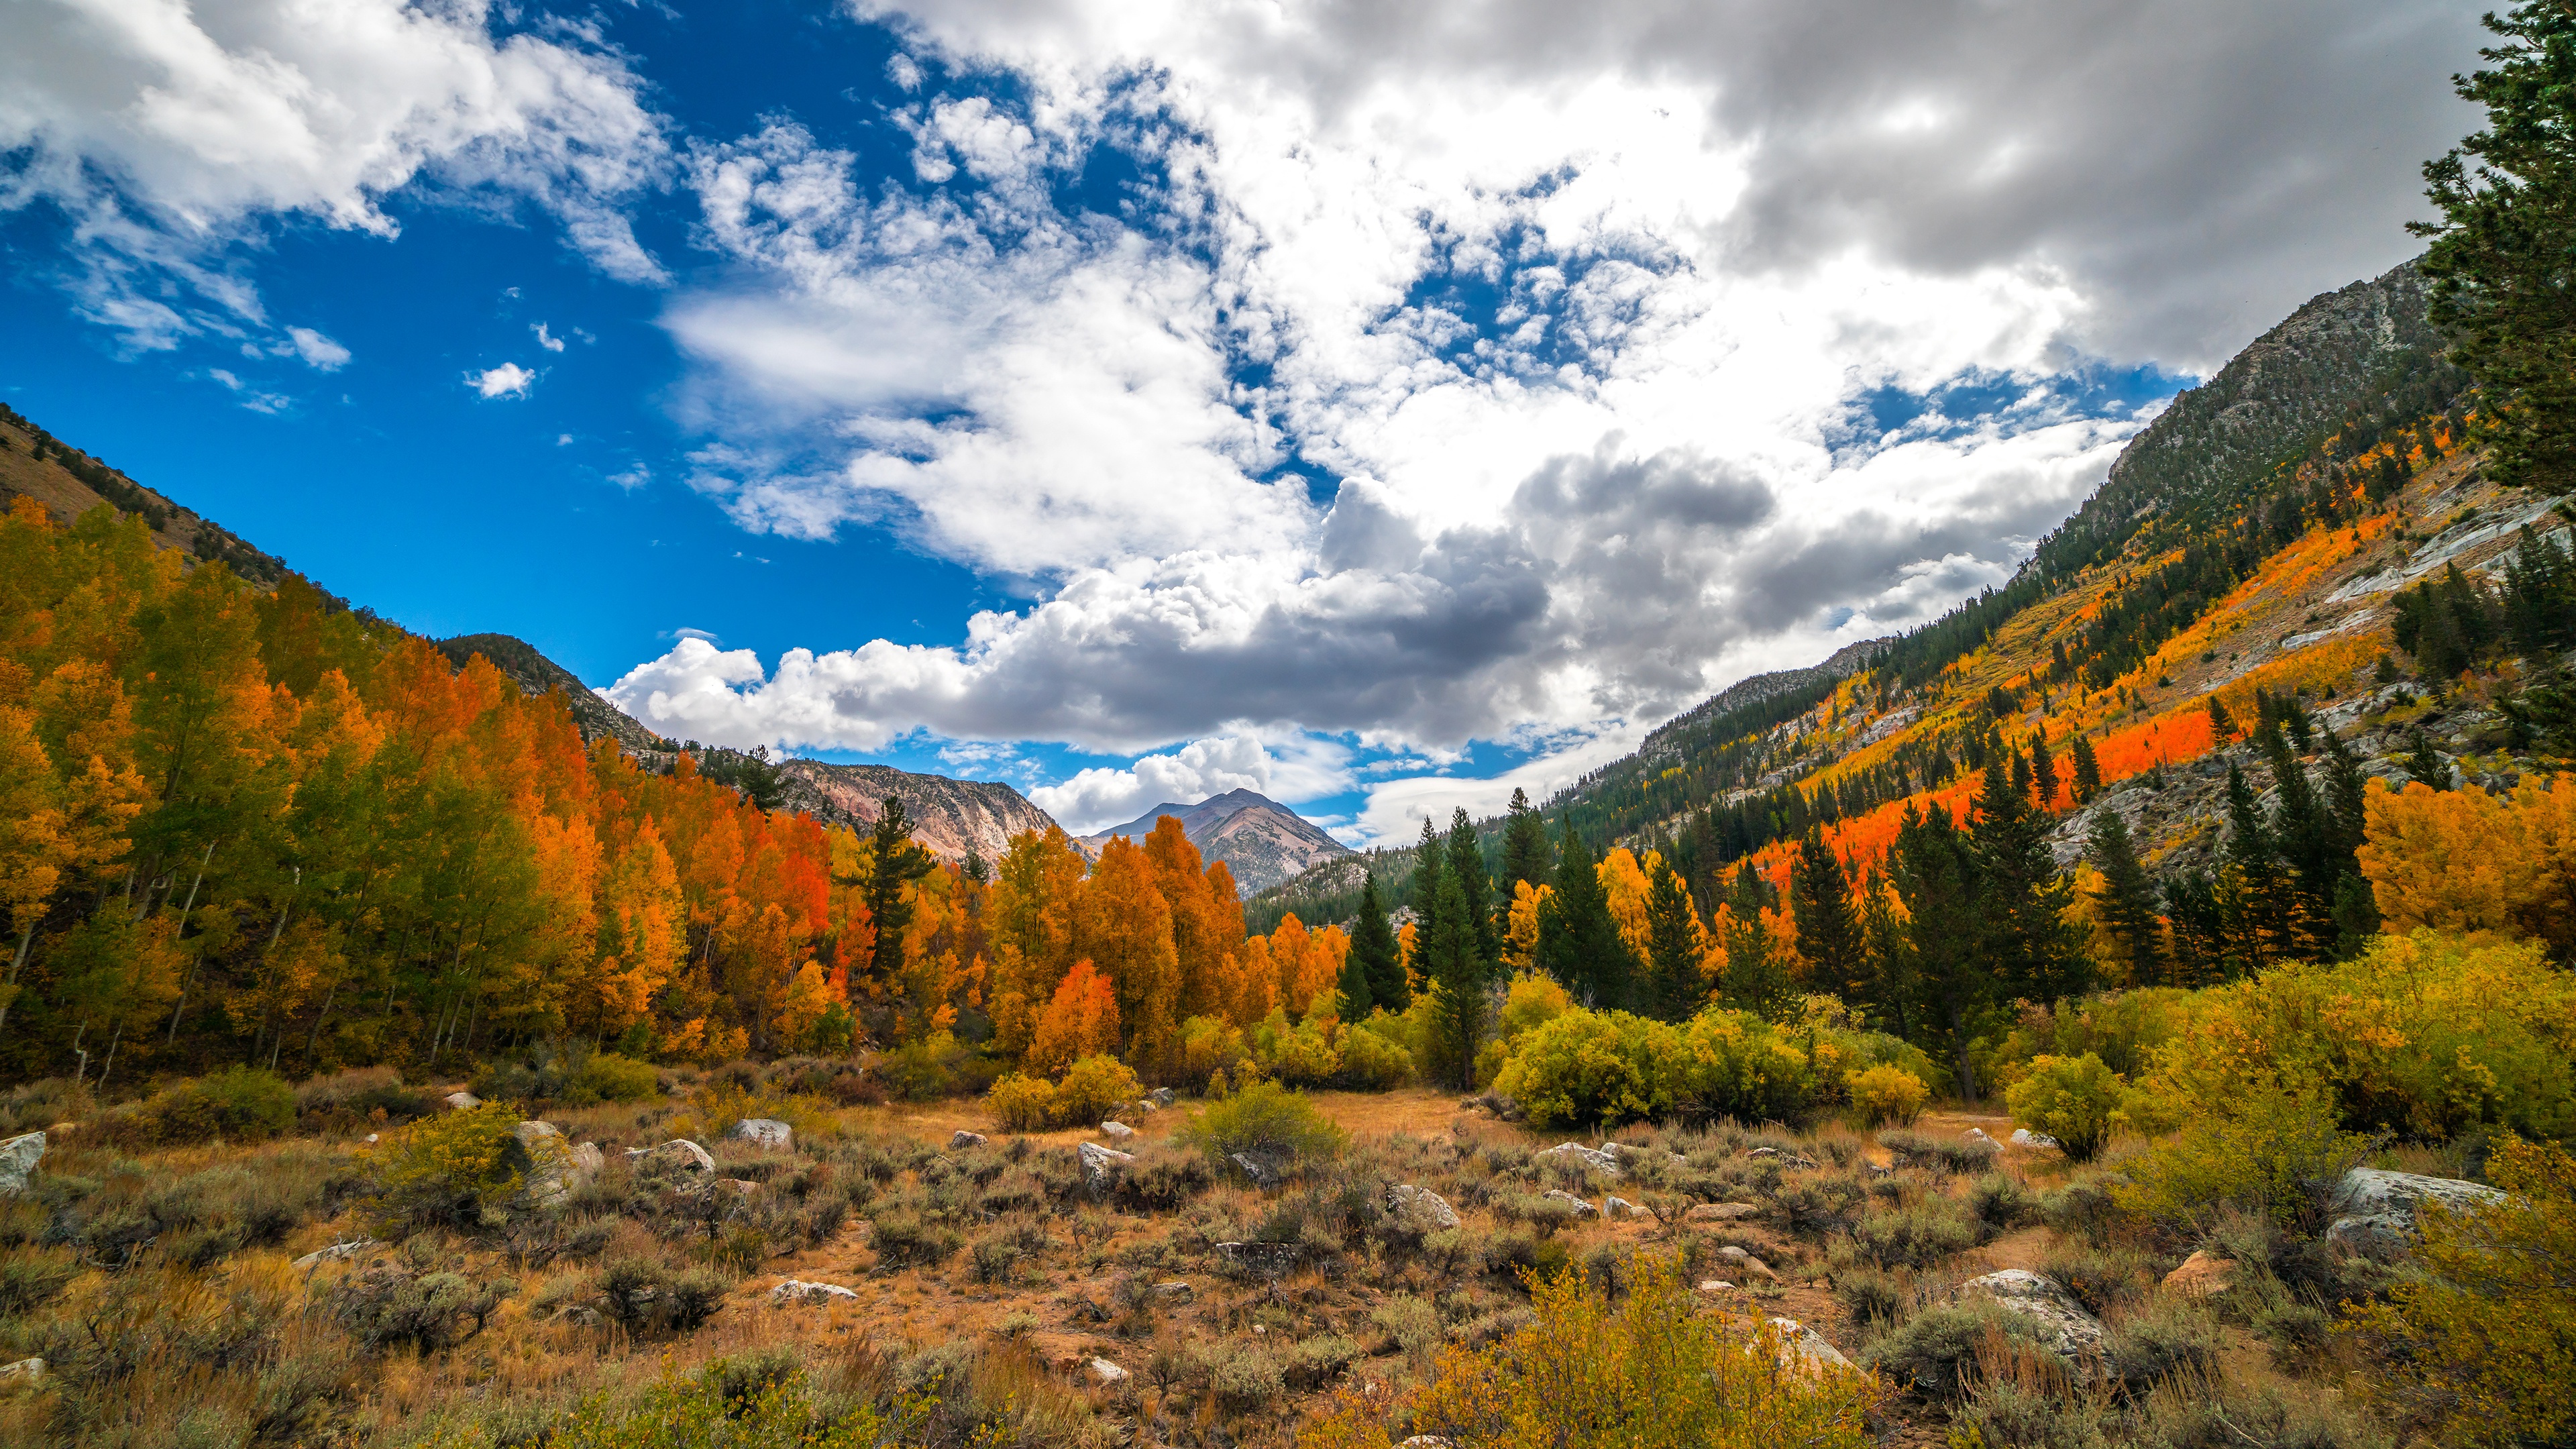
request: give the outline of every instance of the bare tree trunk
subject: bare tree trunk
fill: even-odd
[[[165,1046],[175,1042],[175,1034],[183,1014],[185,1001],[200,963],[192,960],[183,978],[183,984],[170,1021]],[[180,917],[180,930],[183,934],[208,863],[216,843],[210,841],[207,847]]]
[[[14,986],[28,956],[34,930],[39,922],[31,921],[23,930],[5,981],[1,985]],[[4,1028],[10,1007],[14,1000],[14,992],[0,997],[0,1028]]]
[[[97,1085],[97,1090],[104,1091],[109,1076],[112,1072],[113,1064],[118,1046],[121,1042],[122,1024],[121,1020],[111,1040],[111,1045],[103,1064],[101,1079]]]

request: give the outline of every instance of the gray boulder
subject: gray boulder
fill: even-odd
[[[713,1157],[702,1147],[689,1139],[674,1139],[651,1149],[629,1149],[625,1155],[640,1166],[657,1164],[677,1167],[683,1170],[712,1173],[714,1166]]]
[[[2012,1145],[2029,1148],[2062,1149],[2060,1143],[2049,1135],[2031,1132],[2028,1128],[2017,1127],[2008,1139]]]
[[[1647,1209],[1612,1194],[1604,1199],[1603,1214],[1607,1219],[1642,1219],[1651,1216]]]
[[[1277,1166],[1266,1158],[1246,1153],[1234,1153],[1227,1159],[1245,1173],[1247,1179],[1256,1189],[1269,1190],[1281,1186],[1283,1175]]]
[[[1757,1205],[1737,1202],[1705,1204],[1694,1205],[1685,1216],[1685,1221],[1692,1223],[1717,1223],[1730,1222],[1758,1215],[1761,1210]]]
[[[2105,1336],[2104,1326],[2080,1305],[2060,1283],[2026,1270],[2007,1269],[1966,1282],[1953,1291],[1954,1298],[1983,1298],[2030,1321],[2036,1331],[2034,1337],[2044,1347],[2075,1365],[2080,1376],[2089,1376],[2101,1358]]]
[[[1818,1333],[1797,1320],[1784,1317],[1772,1317],[1767,1321],[1780,1335],[1778,1358],[1780,1367],[1815,1374],[1834,1369],[1852,1369],[1851,1362]]]
[[[1389,1187],[1387,1205],[1390,1213],[1407,1221],[1418,1230],[1425,1232],[1456,1229],[1460,1221],[1453,1208],[1439,1195],[1427,1189],[1409,1184],[1400,1184]]]
[[[1106,1120],[1099,1124],[1100,1134],[1115,1143],[1124,1144],[1131,1142],[1136,1138],[1137,1134],[1133,1128],[1117,1120]]]
[[[1587,1200],[1562,1189],[1550,1189],[1542,1195],[1543,1199],[1561,1202],[1571,1206],[1577,1219],[1596,1216],[1599,1210]]]
[[[345,1261],[381,1245],[374,1238],[360,1238],[341,1242],[302,1256],[294,1260],[291,1266],[298,1269],[310,1270],[326,1262]]]
[[[1105,1387],[1115,1385],[1129,1378],[1128,1371],[1105,1358],[1095,1357],[1088,1362],[1087,1371],[1093,1382]]]
[[[1114,1183],[1118,1173],[1135,1163],[1134,1155],[1085,1142],[1078,1145],[1077,1153],[1086,1186],[1094,1195],[1105,1195]]]
[[[25,1191],[36,1168],[46,1150],[47,1138],[45,1132],[39,1131],[16,1136],[0,1143],[0,1197],[14,1197]]]
[[[2329,1211],[2335,1215],[2326,1232],[2326,1241],[2351,1252],[2383,1260],[2408,1253],[2420,1234],[2417,1214],[2424,1203],[2435,1203],[2451,1213],[2468,1212],[2503,1199],[2505,1195],[2493,1188],[2471,1182],[2376,1169],[2354,1168],[2340,1179],[2329,1201]]]
[[[1228,1264],[1242,1271],[1261,1277],[1275,1279],[1283,1276],[1294,1268],[1302,1252],[1297,1243],[1251,1242],[1220,1242],[1214,1246]]]
[[[728,1135],[733,1139],[749,1142],[764,1149],[789,1150],[793,1144],[793,1130],[789,1124],[772,1119],[746,1119],[737,1123]]]
[[[950,1151],[985,1145],[988,1139],[982,1134],[961,1129],[952,1134],[949,1144]]]
[[[1622,1175],[1616,1155],[1606,1150],[1588,1148],[1574,1142],[1567,1142],[1534,1154],[1536,1159],[1552,1159],[1572,1161],[1589,1170],[1598,1171],[1614,1179]]]
[[[1740,1246],[1730,1245],[1718,1249],[1718,1257],[1743,1276],[1777,1282],[1777,1274],[1769,1265]]]
[[[30,1357],[0,1366],[0,1383],[26,1382],[31,1383],[41,1382],[46,1372],[46,1361],[40,1357]]]
[[[770,1290],[769,1297],[773,1304],[780,1305],[799,1303],[826,1305],[836,1301],[857,1301],[859,1297],[853,1290],[834,1284],[785,1278]]]
[[[1148,1093],[1146,1098],[1158,1107],[1167,1108],[1173,1105],[1177,1099],[1174,1090],[1168,1087],[1159,1087]]]
[[[604,1165],[604,1154],[596,1143],[586,1141],[573,1146],[572,1155],[574,1169],[581,1174],[595,1176]]]

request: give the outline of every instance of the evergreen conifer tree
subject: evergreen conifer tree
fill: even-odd
[[[1381,898],[1373,871],[1365,878],[1359,912],[1351,936],[1348,961],[1358,966],[1370,1006],[1399,1014],[1410,1006],[1411,993],[1401,958],[1399,942]]]
[[[2227,783],[2229,830],[2223,853],[2222,897],[2228,903],[2235,958],[2247,970],[2258,970],[2292,951],[2296,945],[2295,920],[2282,862],[2268,825],[2242,772],[2231,763]]]
[[[2207,697],[2207,713],[2211,723],[2214,738],[2222,744],[2232,740],[2237,732],[2237,725],[2221,699],[2214,693]]]
[[[1439,1058],[1453,1065],[1453,1085],[1465,1090],[1473,1090],[1475,1057],[1483,1030],[1488,972],[1476,949],[1472,912],[1459,879],[1453,874],[1443,873],[1431,912],[1422,929],[1421,948],[1425,975],[1436,990],[1431,1023]]]
[[[1479,958],[1489,963],[1499,961],[1501,941],[1486,863],[1472,822],[1463,807],[1453,810],[1453,819],[1446,839],[1447,861],[1443,872],[1458,879],[1468,905]]]
[[[2129,959],[2131,986],[2166,985],[2166,959],[2161,940],[2153,889],[2138,859],[2125,820],[2116,810],[2105,808],[2095,813],[2088,836],[2087,855],[2105,882],[2091,893],[2105,924],[2120,941]]]
[[[2047,746],[2044,726],[2033,740],[2031,750],[2031,767],[2034,798],[2040,810],[2044,813],[2053,809],[2059,781],[2056,766]]]
[[[2073,794],[2078,804],[2088,803],[2101,791],[2102,783],[2097,755],[2087,735],[2077,734],[2070,745],[2073,773]]]
[[[1594,858],[1568,821],[1561,835],[1556,883],[1548,912],[1542,917],[1539,952],[1542,967],[1581,1003],[1604,1009],[1627,1009],[1637,968],[1628,947],[1616,927]]]
[[[1818,827],[1810,825],[1792,863],[1791,888],[1793,917],[1797,926],[1799,952],[1807,964],[1813,989],[1831,991],[1847,1001],[1859,1000],[1866,986],[1866,948],[1848,879],[1839,859],[1825,842]]]
[[[1495,883],[1500,909],[1507,911],[1517,883],[1525,881],[1535,887],[1548,883],[1551,874],[1550,845],[1542,816],[1531,805],[1524,791],[1516,787],[1508,805],[1503,841],[1502,871]]]
[[[863,896],[874,923],[876,946],[871,968],[878,981],[892,980],[905,968],[904,941],[916,908],[904,892],[910,884],[930,874],[938,866],[935,856],[910,838],[914,827],[899,796],[889,795],[883,798],[881,814],[870,835],[871,868]]]
[[[1729,893],[1731,916],[1724,943],[1728,958],[1722,994],[1727,1006],[1774,1020],[1785,1020],[1796,1006],[1797,994],[1786,965],[1760,913],[1771,904],[1771,890],[1751,860],[1739,863]]]
[[[1699,963],[1699,931],[1689,893],[1678,873],[1667,867],[1652,881],[1647,902],[1650,939],[1645,988],[1641,995],[1645,1013],[1666,1021],[1681,1022],[1696,1014],[1707,996],[1707,985]]]
[[[1426,815],[1421,836],[1415,847],[1415,869],[1410,885],[1411,902],[1418,921],[1426,928],[1436,903],[1447,860],[1446,842]]]
[[[2419,727],[2413,731],[2412,748],[2406,759],[2404,768],[2411,779],[2437,791],[2450,789],[2452,782],[2452,767],[2435,746],[2430,736]]]
[[[2046,820],[2032,808],[2018,768],[2009,779],[2000,767],[1988,769],[1971,833],[1976,856],[1985,949],[1995,975],[2006,991],[2042,1003],[2080,994],[2090,986],[2090,964],[2062,915],[2074,888],[2058,871],[2045,839]]]
[[[1894,886],[1910,917],[1906,937],[1920,1012],[1916,1026],[1918,1044],[1951,1060],[1962,1097],[1974,1101],[1980,1089],[1972,1055],[1974,1042],[1991,1015],[1997,981],[1983,958],[1984,923],[1979,906],[1982,892],[1976,843],[1953,825],[1948,809],[1939,807],[1919,816],[1910,804],[1903,815],[1892,857]],[[1999,767],[1986,773],[1990,788],[2004,780]]]

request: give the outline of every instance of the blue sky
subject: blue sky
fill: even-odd
[[[2161,400],[2307,297],[2407,256],[2417,163],[2468,128],[2440,78],[2468,62],[2475,33],[2440,6],[2167,6],[2161,19],[1951,15],[1850,0],[1829,36],[1763,6],[1622,7],[1570,29],[1561,7],[1406,8],[780,5],[424,10],[353,0],[324,28],[261,0],[149,15],[43,0],[0,17],[1,387],[17,409],[412,629],[519,634],[669,734],[1013,781],[1078,828],[1246,784],[1298,804],[1354,841],[1410,837],[1416,816],[1548,793],[1732,679],[1916,623],[2011,570]]]

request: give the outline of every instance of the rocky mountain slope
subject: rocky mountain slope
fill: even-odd
[[[505,634],[483,633],[437,641],[437,648],[459,667],[479,653],[528,694],[539,697],[552,690],[561,690],[586,744],[604,736],[614,738],[631,753],[671,749],[670,743],[611,705],[569,671],[522,640]]]
[[[21,494],[35,499],[66,525],[104,502],[124,514],[142,514],[148,522],[157,543],[196,562],[223,561],[236,574],[267,590],[290,571],[283,560],[257,549],[220,526],[79,449],[71,447],[5,405],[0,405],[0,508]]]
[[[999,858],[1014,835],[1054,827],[1053,819],[1008,783],[966,781],[869,764],[832,764],[805,759],[787,759],[777,765],[784,807],[810,812],[825,823],[842,825],[863,835],[874,829],[888,795],[899,796],[916,826],[911,837],[946,860],[961,861],[971,852],[989,864]]]
[[[1110,839],[1121,836],[1142,840],[1165,814],[1176,818],[1204,859],[1226,861],[1240,891],[1253,894],[1293,877],[1317,863],[1352,854],[1351,850],[1283,805],[1248,789],[1237,789],[1188,806],[1172,803],[1158,805],[1132,822],[1084,837],[1078,842],[1094,855]]]

